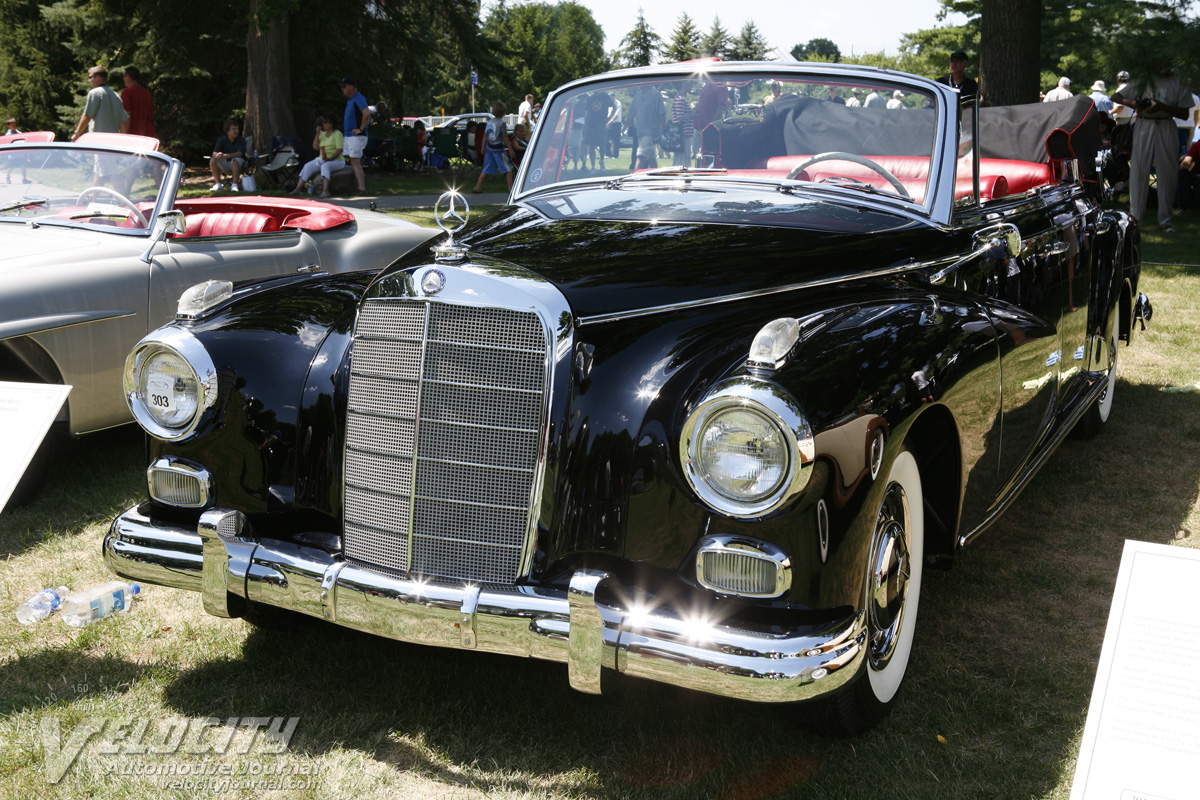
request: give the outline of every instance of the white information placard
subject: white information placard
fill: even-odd
[[[1200,617],[1197,613],[1200,582],[1200,550],[1126,540],[1071,792],[1071,800],[1187,800],[1200,795],[1197,766],[1200,762]]]
[[[49,429],[72,387],[68,385],[55,385],[0,382],[0,469],[0,511],[2,511]]]

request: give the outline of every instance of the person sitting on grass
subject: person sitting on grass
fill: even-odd
[[[297,184],[290,194],[297,194],[306,183],[314,178],[319,173],[322,178],[322,190],[320,197],[325,198],[330,196],[329,187],[332,173],[340,170],[347,165],[342,157],[344,137],[342,133],[335,128],[335,120],[331,117],[319,117],[312,147],[318,154],[315,159],[305,164],[301,171]]]
[[[491,174],[504,174],[510,191],[512,182],[511,164],[510,160],[513,156],[513,145],[503,118],[507,109],[503,102],[496,102],[492,108],[493,117],[488,122],[486,126],[484,160],[483,167],[473,193],[481,193],[485,176]]]

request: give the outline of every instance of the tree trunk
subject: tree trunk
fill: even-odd
[[[1037,102],[1040,77],[1040,39],[1042,6],[1040,0],[983,0],[980,54],[980,79],[981,103],[985,105],[1008,105]]]
[[[261,0],[249,0],[249,20],[246,44],[248,69],[244,134],[254,136],[255,148],[261,152],[269,151],[272,136],[296,136],[296,128],[292,108],[290,68],[288,41],[288,17],[286,13],[270,19],[261,16],[266,4]]]

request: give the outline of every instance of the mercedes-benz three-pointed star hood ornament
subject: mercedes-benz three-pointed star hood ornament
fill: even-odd
[[[465,198],[455,190],[450,190],[441,195],[436,202],[434,212],[435,223],[448,235],[445,241],[431,248],[435,255],[435,260],[442,263],[457,263],[466,259],[468,249],[464,246],[455,243],[454,236],[466,226],[470,211],[469,204]],[[458,212],[461,203],[461,213]]]

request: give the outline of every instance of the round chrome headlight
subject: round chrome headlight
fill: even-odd
[[[126,400],[137,422],[154,437],[166,440],[180,439],[192,433],[206,410],[215,403],[217,391],[216,370],[207,352],[189,331],[177,328],[167,327],[153,332],[137,344],[126,360],[123,381]]]
[[[680,443],[680,454],[687,480],[700,498],[717,511],[738,518],[758,517],[780,508],[807,484],[815,452],[811,429],[794,399],[774,383],[741,377],[715,386],[685,422]]]

